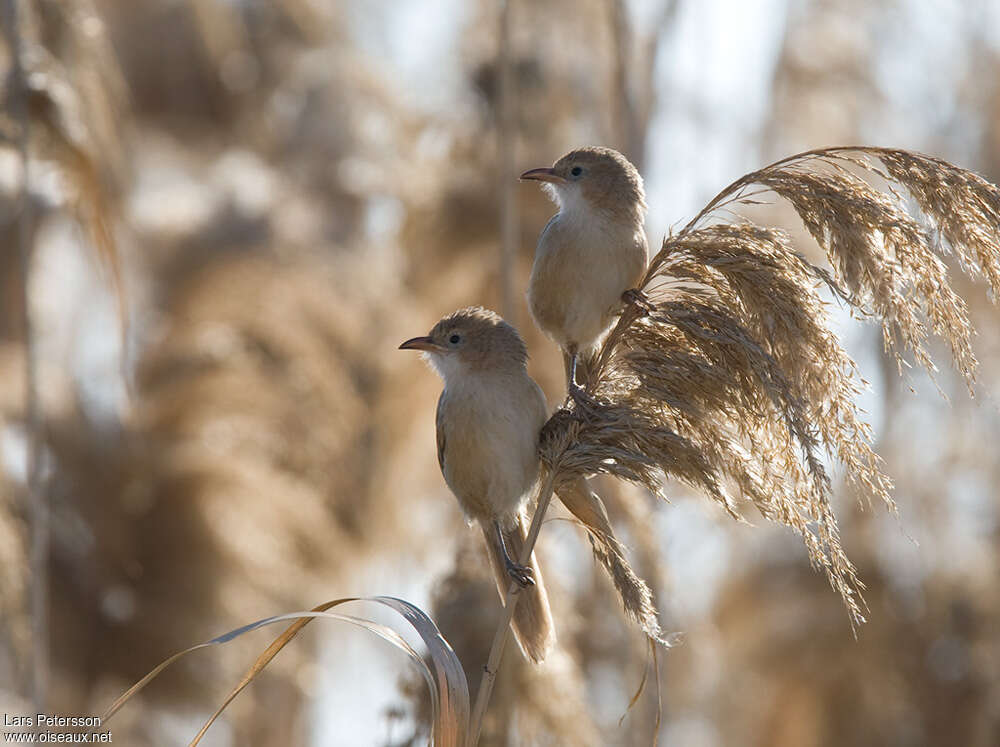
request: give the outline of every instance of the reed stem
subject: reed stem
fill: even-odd
[[[510,625],[519,597],[520,588],[513,580],[507,590],[504,601],[504,612],[495,634],[490,653],[479,687],[470,727],[468,746],[475,747],[478,743],[486,710],[495,682],[503,652],[509,635]],[[523,565],[528,564],[554,490],[555,469],[550,469],[540,492],[536,511],[533,518],[519,562]]]

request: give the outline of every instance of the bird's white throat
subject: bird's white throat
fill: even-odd
[[[440,353],[424,352],[424,358],[444,381],[446,388],[455,389],[463,389],[467,387],[475,387],[485,381],[495,385],[497,381],[519,373],[527,375],[522,366],[508,366],[498,359],[493,362],[499,365],[483,367],[471,367],[458,355],[451,353]]]
[[[622,234],[631,235],[636,227],[632,221],[619,218],[612,219],[610,215],[595,208],[584,196],[580,185],[572,182],[564,185],[545,183],[542,186],[559,209],[557,218],[563,226],[572,226],[574,231],[587,235],[610,235],[618,236]]]
[[[460,377],[462,365],[456,356],[442,353],[424,352],[423,357],[441,378],[447,383],[450,379],[454,381]]]
[[[571,183],[558,185],[546,182],[541,185],[543,189],[557,206],[561,215],[574,220],[581,220],[593,214],[593,210],[589,205],[583,195],[579,184]]]

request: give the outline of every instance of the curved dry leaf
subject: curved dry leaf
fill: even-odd
[[[226,643],[246,633],[287,620],[294,621],[256,660],[191,742],[192,747],[198,744],[211,725],[232,701],[298,633],[313,618],[328,618],[355,625],[371,632],[405,652],[421,673],[427,683],[432,703],[433,722],[432,743],[444,747],[462,747],[467,741],[470,710],[469,690],[464,670],[454,652],[430,618],[415,605],[394,597],[379,596],[342,598],[319,605],[312,610],[288,613],[264,618],[177,653],[166,659],[119,697],[102,716],[102,722],[108,721],[130,699],[165,669],[183,656],[200,649]],[[356,600],[382,604],[399,613],[420,636],[428,649],[433,670],[421,655],[396,631],[391,628],[357,616],[328,612],[333,607]]]

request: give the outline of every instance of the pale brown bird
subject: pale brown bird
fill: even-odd
[[[479,522],[485,535],[494,576],[502,600],[511,578],[524,587],[512,621],[514,635],[527,658],[539,663],[554,643],[555,637],[547,593],[533,553],[528,568],[518,563],[528,533],[525,510],[539,471],[538,443],[540,431],[546,419],[546,403],[542,391],[526,371],[527,349],[518,332],[494,312],[481,308],[464,308],[440,320],[428,335],[404,341],[399,348],[421,350],[445,382],[437,407],[437,455],[445,481],[469,519]]]
[[[539,237],[527,298],[532,315],[539,328],[560,345],[563,352],[569,389],[576,394],[576,383],[587,380],[586,361],[621,311],[623,293],[637,285],[647,264],[647,242],[643,226],[646,208],[642,178],[636,169],[623,155],[612,149],[601,147],[585,147],[566,154],[550,168],[536,168],[523,173],[520,179],[540,181],[559,208]]]

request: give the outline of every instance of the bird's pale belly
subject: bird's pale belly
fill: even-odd
[[[481,452],[468,459],[453,460],[454,466],[448,465],[445,471],[446,480],[467,515],[471,518],[483,521],[499,520],[505,524],[518,512],[530,495],[530,490],[537,476],[537,461],[516,459],[520,455],[512,454],[510,448],[490,449],[487,444],[478,444],[471,449]]]
[[[498,520],[507,525],[527,500],[537,476],[538,464],[536,449],[538,426],[531,420],[515,417],[520,410],[516,402],[506,403],[505,412],[498,412],[481,401],[454,420],[448,435],[443,476],[468,517],[484,521]]]
[[[610,254],[606,248],[569,247],[563,250],[552,251],[536,259],[528,292],[529,306],[536,323],[546,334],[563,347],[574,345],[586,350],[598,341],[610,325],[621,305],[621,294],[639,281],[646,262],[645,248],[637,245]]]

